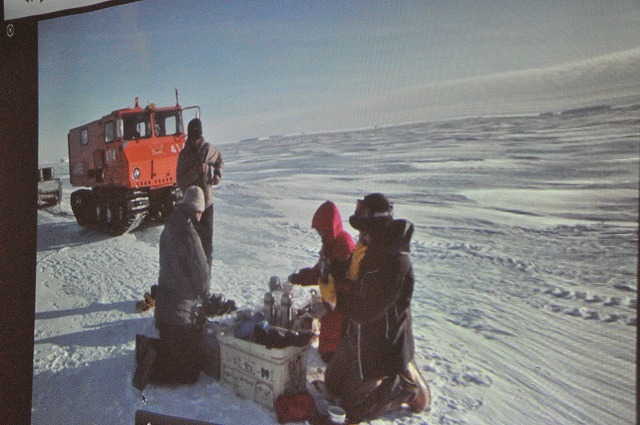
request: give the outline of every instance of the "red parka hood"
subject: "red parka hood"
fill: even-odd
[[[338,209],[334,203],[330,201],[326,201],[317,209],[313,217],[311,226],[315,229],[323,231],[327,233],[331,240],[335,240],[338,235],[343,231],[342,219]]]
[[[338,209],[334,203],[330,201],[325,201],[317,210],[312,220],[312,227],[324,233],[322,249],[323,255],[332,260],[347,260],[353,251],[355,243],[350,235],[343,229],[342,220]]]

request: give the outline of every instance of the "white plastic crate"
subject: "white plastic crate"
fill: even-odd
[[[241,397],[250,399],[263,406],[273,410],[276,398],[286,391],[301,391],[306,389],[307,354],[309,346],[301,347],[287,347],[280,349],[273,348],[269,349],[262,345],[243,340],[235,337],[231,333],[219,333],[221,376],[222,384],[232,389]]]

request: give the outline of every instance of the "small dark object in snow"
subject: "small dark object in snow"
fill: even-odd
[[[312,331],[304,331],[296,332],[291,330],[279,331],[278,329],[263,322],[255,325],[252,337],[253,342],[267,347],[268,348],[283,348],[292,346],[303,347],[307,345],[313,336]]]
[[[237,310],[234,300],[225,300],[225,297],[221,294],[215,294],[204,300],[202,307],[204,312],[206,316],[221,316],[232,312]]]
[[[157,425],[221,425],[216,423],[181,417],[165,415],[165,414],[141,410],[137,410],[135,414],[135,425],[146,425],[150,424]]]

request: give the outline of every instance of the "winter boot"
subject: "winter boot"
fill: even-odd
[[[155,307],[156,297],[158,285],[152,285],[150,292],[145,292],[143,295],[143,300],[137,301],[135,307],[136,307],[136,311],[141,312],[145,312]]]
[[[152,308],[155,307],[155,299],[149,292],[145,292],[143,296],[144,299],[146,303],[151,307],[148,308]]]
[[[135,307],[136,311],[141,313],[150,310],[151,306],[145,301],[147,300],[140,300],[136,302]]]
[[[408,405],[414,413],[419,413],[426,410],[429,410],[431,402],[431,397],[430,390],[427,384],[417,368],[413,359],[408,365],[406,371],[402,374],[417,386],[419,391],[415,398],[408,402]]]

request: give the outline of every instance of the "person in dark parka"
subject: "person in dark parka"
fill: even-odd
[[[188,124],[187,138],[184,148],[179,153],[176,172],[177,186],[183,191],[194,184],[203,190],[205,202],[205,206],[198,229],[210,269],[212,264],[213,246],[214,202],[212,188],[220,183],[224,167],[223,159],[219,150],[211,144],[206,142],[203,136],[202,123],[199,118],[194,118]]]
[[[340,344],[326,370],[325,381],[327,389],[339,397],[351,423],[369,420],[387,412],[400,409],[403,404],[408,404],[412,411],[417,413],[427,409],[430,403],[430,392],[414,361],[415,350],[410,306],[414,285],[414,276],[409,254],[413,226],[408,220],[394,220],[392,205],[384,195],[375,192],[358,201],[355,213],[350,218],[350,225],[360,231],[359,239],[346,278],[352,287],[345,298],[345,326]]]
[[[201,349],[201,334],[196,326],[195,319],[197,307],[209,296],[210,286],[210,271],[206,255],[196,228],[197,223],[205,209],[205,199],[202,189],[193,185],[185,191],[184,196],[169,218],[160,237],[160,269],[155,309],[155,323],[160,335],[160,342],[149,380],[150,382],[171,383],[193,383],[198,379],[203,355]]]

